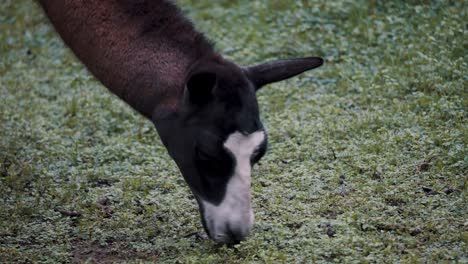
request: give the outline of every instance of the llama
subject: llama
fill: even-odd
[[[286,79],[322,65],[323,59],[316,57],[278,60],[248,67],[241,67],[218,54],[202,33],[196,31],[190,21],[184,17],[175,4],[168,0],[38,0],[57,32],[77,57],[100,82],[134,109],[153,122],[158,133],[169,154],[175,161],[198,203],[203,226],[209,237],[218,243],[234,244],[246,239],[252,228],[254,220],[251,204],[251,168],[265,153],[267,146],[267,135],[260,120],[256,92],[264,85]]]

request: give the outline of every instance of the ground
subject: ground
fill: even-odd
[[[327,1],[231,0],[213,1],[177,0],[184,11],[227,57],[243,65],[279,58],[321,55],[327,61],[321,68],[293,79],[266,87],[259,92],[261,116],[269,134],[269,152],[253,172],[253,204],[256,216],[253,232],[248,240],[234,247],[219,246],[205,237],[194,200],[174,163],[167,154],[151,124],[112,95],[89,74],[59,39],[34,1],[22,0],[3,0],[0,14],[0,262],[81,262],[240,263],[343,262],[347,263],[386,262],[420,263],[451,262],[467,263],[468,217],[467,199],[468,142],[467,36],[467,1],[426,1],[366,1],[336,0]]]

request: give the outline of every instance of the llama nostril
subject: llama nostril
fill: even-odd
[[[233,245],[238,244],[242,241],[247,239],[246,238],[245,232],[242,232],[241,229],[233,229],[228,226],[228,227],[226,230],[226,234],[229,239],[229,243],[227,244]]]
[[[235,245],[240,244],[241,240],[232,240],[230,244],[229,242],[229,245]]]

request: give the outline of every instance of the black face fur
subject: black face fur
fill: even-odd
[[[155,123],[162,140],[172,157],[176,162],[190,187],[197,199],[201,198],[214,204],[218,204],[223,200],[226,185],[232,174],[235,164],[235,160],[229,152],[222,146],[228,136],[236,131],[247,134],[264,129],[260,120],[256,94],[256,87],[248,78],[244,70],[231,63],[224,64],[213,64],[198,68],[188,78],[181,111],[163,120],[156,120]],[[266,149],[266,140],[252,157],[252,165],[262,157]]]
[[[222,60],[218,61],[201,62],[195,66],[187,78],[183,97],[178,111],[171,113],[163,118],[155,118],[153,121],[164,144],[175,161],[196,198],[199,204],[202,217],[202,222],[209,235],[214,239],[223,243],[230,243],[244,239],[251,228],[252,220],[245,220],[249,227],[232,231],[228,226],[221,231],[229,237],[216,238],[207,226],[214,228],[215,223],[205,223],[210,217],[204,216],[204,204],[208,203],[217,206],[227,200],[232,198],[226,198],[227,186],[233,176],[236,165],[236,159],[230,151],[224,145],[228,137],[236,132],[247,136],[259,131],[263,131],[263,139],[250,156],[250,166],[254,165],[265,153],[267,146],[267,139],[259,115],[256,92],[263,85],[291,77],[306,70],[320,66],[323,61],[318,58],[300,59],[276,61],[248,68],[242,68],[230,62]],[[246,199],[249,207],[242,212],[247,213],[250,207],[250,190]],[[226,213],[221,213],[222,218]]]

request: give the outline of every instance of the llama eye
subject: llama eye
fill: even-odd
[[[260,153],[258,149],[254,151],[251,156],[252,158],[256,158]]]
[[[254,164],[258,162],[263,156],[263,154],[259,152],[255,152],[255,154],[254,152],[251,158],[251,163]]]
[[[251,164],[254,164],[258,162],[264,155],[266,151],[266,147],[264,146],[259,147],[261,148],[256,149],[253,153],[251,157]]]

